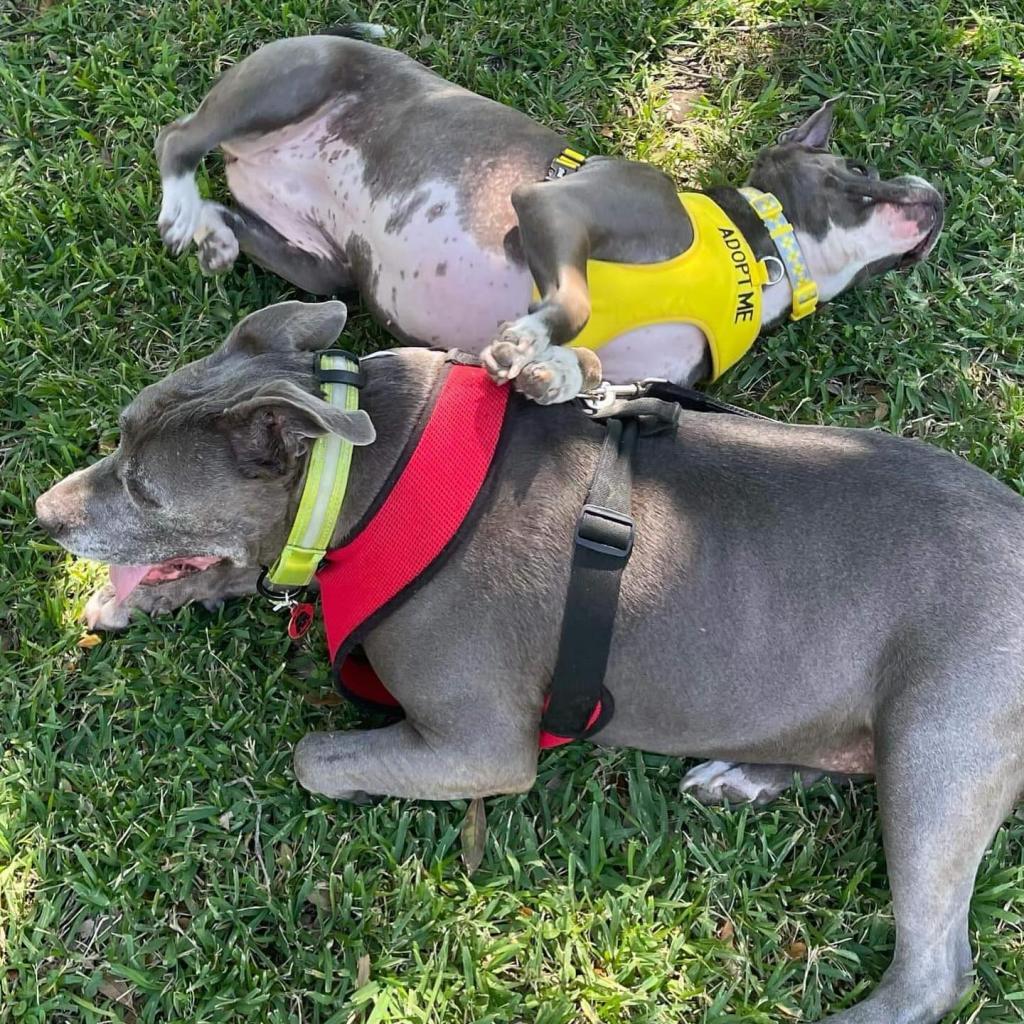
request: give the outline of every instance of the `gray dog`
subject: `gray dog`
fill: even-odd
[[[624,578],[607,682],[618,708],[598,742],[715,761],[692,772],[685,783],[703,799],[772,798],[800,773],[876,776],[896,924],[895,958],[880,985],[865,1002],[832,1018],[838,1024],[931,1024],[955,1004],[972,970],[967,918],[974,875],[988,842],[1017,799],[1024,779],[1024,504],[1016,494],[964,461],[920,443],[872,431],[792,426],[731,416],[684,413],[677,433],[641,439],[635,458],[636,545]],[[56,485],[36,503],[39,521],[69,552],[113,563],[152,566],[137,591],[166,585],[175,575],[211,579],[210,593],[274,560],[289,531],[311,438],[333,432],[359,445],[335,540],[349,532],[382,489],[434,388],[444,357],[438,352],[406,348],[366,358],[361,412],[342,412],[319,399],[309,352],[330,346],[345,323],[344,305],[287,303],[249,315],[219,350],[143,390],[123,413],[120,449]],[[426,800],[527,791],[535,778],[539,717],[557,646],[576,519],[604,432],[571,405],[543,408],[517,401],[509,411],[504,446],[478,516],[438,572],[367,636],[365,652],[407,712],[405,721],[379,730],[310,734],[295,749],[295,772],[303,787],[338,798],[360,791]]]
[[[646,266],[632,287],[642,293],[652,265],[665,265],[697,247],[700,260],[730,259],[715,231],[699,238],[670,178],[647,164],[596,157],[555,181],[546,181],[567,140],[514,110],[453,85],[401,53],[350,39],[314,36],[270,43],[225,73],[196,112],[163,128],[156,143],[164,196],[158,226],[169,248],[179,253],[196,240],[200,264],[207,273],[227,270],[241,251],[302,289],[325,296],[356,288],[386,328],[403,341],[446,345],[481,354],[492,375],[544,403],[570,399],[602,372],[589,349],[598,348],[605,379],[623,382],[654,376],[686,385],[722,372],[708,345],[705,286],[694,279],[695,295],[687,294],[688,271],[647,289],[680,295],[666,306],[618,302],[610,321],[601,319],[587,283],[595,268]],[[874,274],[923,259],[934,245],[942,225],[942,198],[931,184],[913,175],[883,182],[872,168],[827,152],[833,112],[828,104],[759,155],[747,183],[780,199],[822,302]],[[775,261],[776,280],[754,283],[759,309],[755,330],[776,324],[795,308],[793,290],[776,257],[776,244],[739,189],[721,188],[710,193],[749,245],[755,267]],[[219,145],[236,209],[201,200],[193,174],[206,153]],[[576,339],[584,348],[560,348]]]

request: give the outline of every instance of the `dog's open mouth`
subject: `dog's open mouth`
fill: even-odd
[[[222,558],[210,556],[190,556],[169,559],[158,564],[140,565],[110,565],[110,579],[114,587],[116,600],[122,603],[139,585],[149,585],[162,583],[194,575],[222,562]]]
[[[917,203],[908,204],[908,208],[917,213],[920,224],[929,224],[927,234],[910,250],[901,255],[901,263],[905,265],[919,262],[925,259],[934,247],[941,232],[943,224],[943,212],[941,207],[937,207],[933,204]]]

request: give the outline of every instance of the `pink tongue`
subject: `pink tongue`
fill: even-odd
[[[116,600],[120,602],[124,601],[154,567],[150,565],[117,565],[111,564],[109,568],[111,581],[114,587]]]

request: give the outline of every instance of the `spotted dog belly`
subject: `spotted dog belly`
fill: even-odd
[[[345,113],[336,106],[303,122],[255,139],[235,140],[225,144],[227,182],[236,200],[305,252],[333,259],[349,267],[361,292],[386,327],[410,340],[478,351],[494,339],[500,324],[526,313],[530,301],[531,279],[527,268],[510,259],[500,244],[484,245],[465,226],[475,212],[465,206],[474,198],[462,195],[450,181],[424,179],[410,192],[374,196],[366,180],[365,164],[359,148],[335,136],[329,125]],[[487,235],[499,239],[515,227],[515,213],[506,197],[507,211],[491,215]]]
[[[344,103],[333,105],[283,130],[223,143],[228,184],[237,201],[301,250],[348,267],[362,294],[385,327],[407,340],[479,352],[495,339],[503,324],[526,315],[531,300],[532,280],[526,265],[510,257],[504,244],[517,224],[509,196],[521,179],[515,166],[488,168],[485,189],[478,180],[460,184],[440,179],[422,179],[412,190],[375,196],[360,148],[338,136],[336,125],[345,114]],[[704,355],[703,334],[689,324],[661,324],[628,331],[603,346],[599,352],[606,378],[619,383],[652,376],[684,381]]]

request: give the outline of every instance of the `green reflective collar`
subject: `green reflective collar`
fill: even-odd
[[[300,503],[287,541],[278,559],[266,574],[266,582],[280,588],[304,587],[310,583],[330,544],[347,490],[354,445],[333,434],[327,434],[316,439],[309,455]],[[328,350],[317,354],[316,366],[325,401],[332,406],[350,412],[357,410],[359,403],[359,362],[355,356],[340,350]]]
[[[782,205],[774,194],[743,186],[739,191],[763,222],[775,246],[792,288],[792,305],[790,317],[794,322],[816,311],[818,297],[818,287],[805,260],[793,227],[784,215]]]

